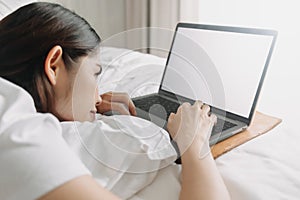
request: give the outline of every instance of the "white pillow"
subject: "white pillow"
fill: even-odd
[[[165,67],[166,59],[153,55],[139,52],[128,49],[109,47],[102,47],[100,51],[101,52],[100,59],[103,70],[102,76],[100,74],[99,89],[99,93],[104,93],[109,91],[113,91],[126,92],[132,97],[134,97],[158,92],[158,90],[161,80],[163,72]]]

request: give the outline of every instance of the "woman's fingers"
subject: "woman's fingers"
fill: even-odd
[[[202,106],[202,109],[205,115],[206,113],[208,115],[210,111],[210,106],[209,106],[205,104]]]
[[[132,100],[130,98],[129,101],[129,110],[131,114],[132,115],[136,116],[137,115],[136,108]]]
[[[103,104],[111,104],[110,107],[110,109],[106,111],[116,111],[120,113],[121,114],[127,114],[136,115],[136,108],[133,102],[127,93],[112,92],[108,92],[101,95],[103,102],[104,103],[101,103],[101,107],[105,106]],[[123,110],[126,109],[126,111]],[[123,107],[122,105],[123,103]]]
[[[173,120],[175,116],[175,115],[172,111],[169,116],[169,120]]]
[[[169,123],[172,123],[174,119],[175,115],[173,112],[171,113],[170,114],[168,118],[167,127],[171,124]]]
[[[107,100],[103,100],[101,103],[100,107],[98,107],[98,112],[101,113],[105,113],[111,111],[116,112],[122,115],[130,115],[130,113],[127,106],[121,103],[106,101]]]
[[[124,103],[129,102],[127,101],[131,100],[128,94],[127,93],[115,92],[109,92],[105,93],[101,95],[102,99],[109,101]]]
[[[203,105],[203,102],[199,100],[195,101],[195,102],[193,106],[196,107],[197,107],[201,109]]]
[[[115,111],[122,115],[130,115],[129,108],[128,110],[127,106],[122,103],[113,102],[109,102],[111,103],[111,110],[114,111]]]
[[[128,106],[129,111],[131,115],[136,115],[136,108],[133,102],[130,97],[127,93],[113,93],[112,100],[113,102],[117,102],[125,104],[127,106]]]
[[[214,126],[217,122],[217,116],[215,114],[211,114],[210,117],[211,120],[214,124]]]
[[[200,108],[203,112],[205,114],[209,116],[211,115],[210,110],[210,105],[209,107],[206,103],[205,105],[202,101],[197,100],[197,102],[196,100],[193,106]]]

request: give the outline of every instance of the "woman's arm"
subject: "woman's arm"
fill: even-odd
[[[185,153],[182,157],[182,189],[180,195],[180,200],[195,199],[202,199],[209,200],[214,199],[218,200],[222,199],[223,200],[230,199],[230,197],[226,187],[221,177],[217,168],[214,160],[211,154],[202,159],[198,159],[196,154],[189,154]]]
[[[216,117],[213,115],[209,115],[210,108],[206,105],[203,105],[200,101],[196,101],[196,103],[192,106],[185,102],[178,110],[176,114],[171,114],[168,121],[168,129],[173,139],[176,141],[182,155],[182,187],[180,195],[181,200],[199,199],[212,200],[210,199],[223,200],[230,199],[230,196],[217,168],[209,147],[209,138],[213,125],[216,121]]]
[[[110,192],[102,187],[90,176],[88,175],[84,175],[86,176],[81,176],[72,180],[53,190],[40,198],[38,199],[41,200],[58,200],[56,199],[63,200],[119,200],[119,198],[114,195]]]

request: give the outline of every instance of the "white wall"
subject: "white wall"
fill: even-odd
[[[152,0],[148,2],[147,0],[64,0],[39,0],[44,1],[57,2],[72,10],[87,19],[100,35],[104,39],[109,43],[116,38],[118,45],[114,44],[116,46],[127,48],[131,48],[137,46],[145,47],[148,43],[151,47],[150,53],[164,57],[167,56],[173,36],[173,32],[178,21],[183,21],[196,22],[199,17],[198,10],[199,0]],[[130,30],[137,28],[143,28],[148,26],[162,28],[164,29],[152,29],[147,32],[143,30],[134,30],[131,36],[130,36],[125,33],[121,34],[123,31]],[[148,17],[148,7],[150,12]],[[158,45],[159,48],[155,49]],[[131,38],[132,35],[135,38]]]
[[[34,2],[36,1],[34,0],[0,0],[0,20],[13,11],[24,5]]]
[[[300,14],[299,10],[300,6],[300,1],[296,0],[284,0],[286,1],[275,0],[199,0],[199,15],[201,23],[224,24],[232,25],[249,26],[271,28],[278,30],[279,34],[276,47],[270,64],[269,69],[260,99],[258,110],[280,117],[292,127],[296,128],[295,124],[300,120],[300,53]]]
[[[101,38],[105,39],[113,35],[121,32],[125,30],[126,23],[125,2],[126,1],[120,0],[65,0],[43,0],[41,1],[54,2],[61,4],[70,9],[75,11],[78,14],[84,17],[92,26],[97,32]]]

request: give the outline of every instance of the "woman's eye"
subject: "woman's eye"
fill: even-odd
[[[100,71],[96,73],[95,72],[95,77],[98,77],[101,73],[101,71]]]
[[[100,67],[100,69],[96,74],[95,72],[95,77],[97,77],[101,74],[102,70],[102,67]]]

